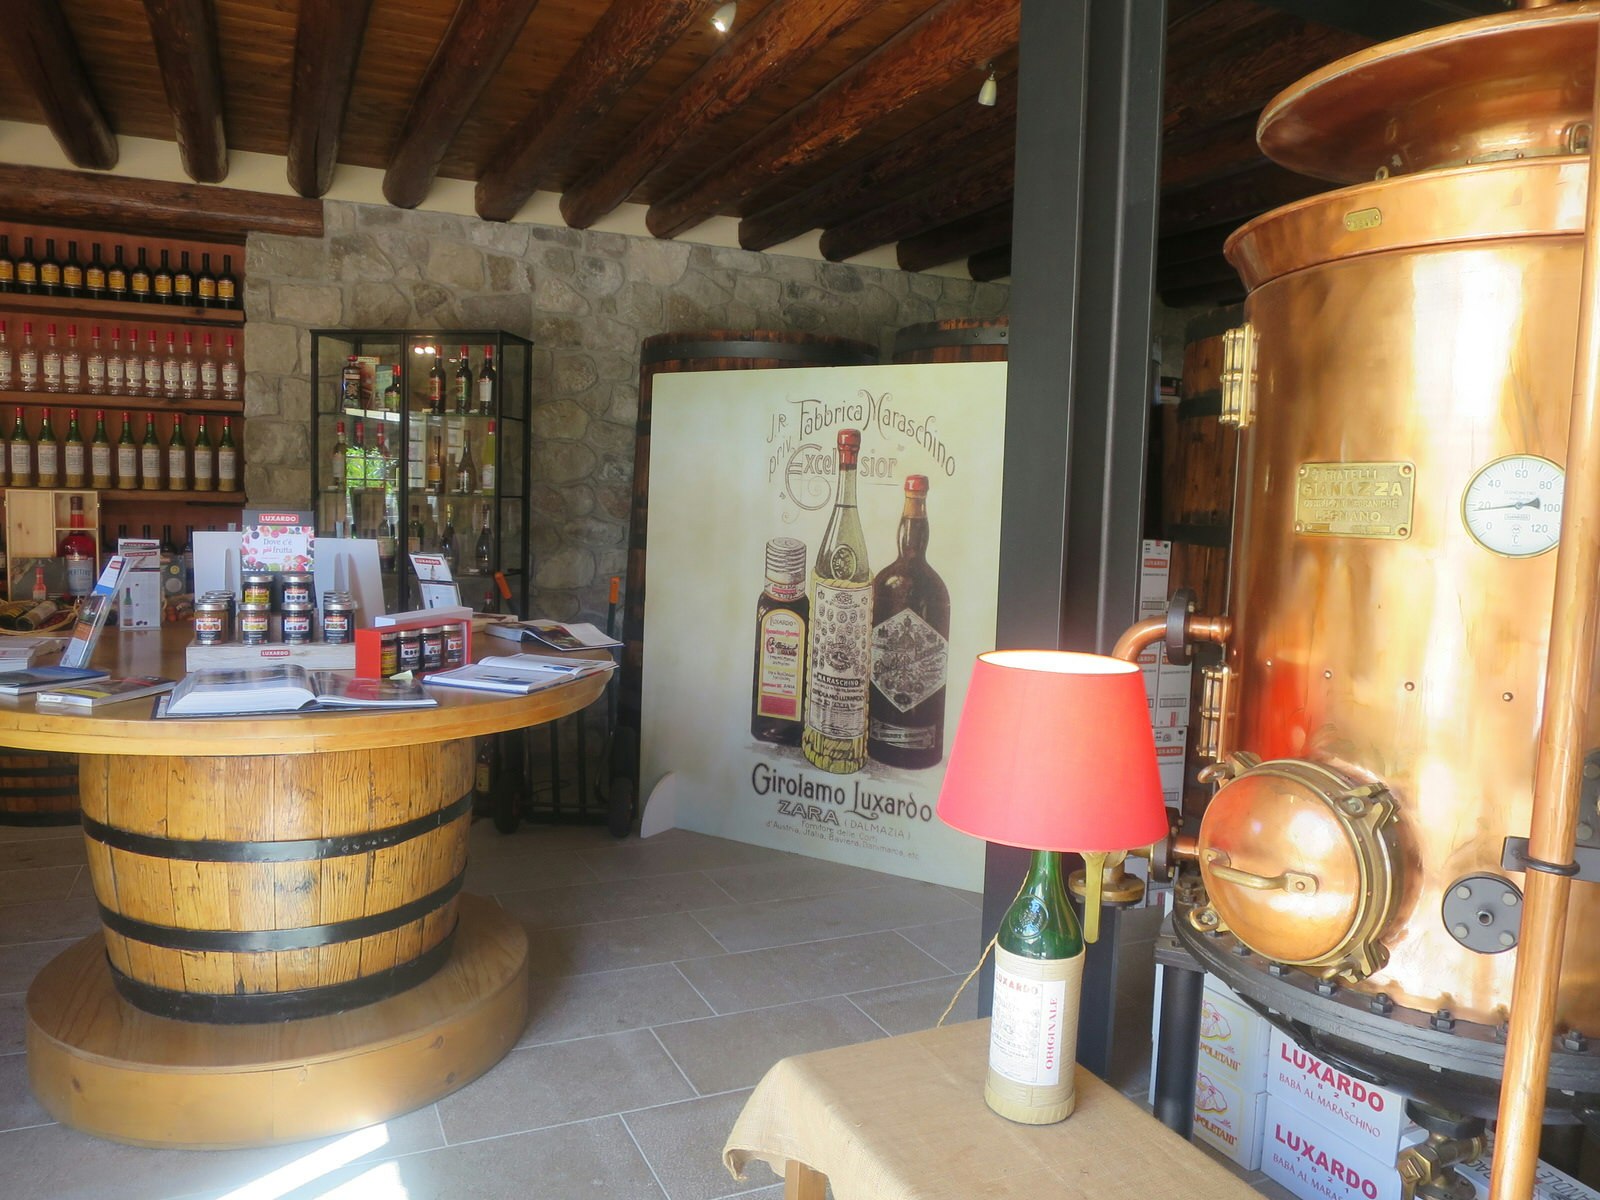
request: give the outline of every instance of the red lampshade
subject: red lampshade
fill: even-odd
[[[986,840],[1032,849],[1112,852],[1150,845],[1169,834],[1145,693],[1137,665],[1105,656],[1057,651],[1019,650],[984,653],[976,662],[938,800],[938,815],[954,828]]]

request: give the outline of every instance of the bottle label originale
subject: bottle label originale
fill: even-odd
[[[120,481],[131,481],[136,479],[138,458],[137,451],[132,446],[118,447],[116,460],[117,466],[117,475]]]
[[[37,448],[38,473],[42,482],[46,478],[52,479],[58,475],[60,463],[58,445],[52,441],[41,441]]]
[[[74,442],[66,444],[64,451],[65,474],[70,478],[80,478],[84,474],[85,458],[83,444]]]
[[[948,650],[946,638],[913,610],[903,609],[877,624],[872,633],[872,685],[900,712],[910,712],[946,685]]]
[[[762,621],[759,633],[760,649],[756,710],[758,716],[797,721],[801,719],[800,704],[805,636],[805,624],[795,612],[780,609],[767,613]]]
[[[869,675],[869,655],[872,590],[869,584],[832,584],[817,580],[812,617],[812,647],[811,684],[807,700],[807,725],[829,738],[856,739],[865,733]]]
[[[1082,973],[1083,954],[1066,959],[1028,959],[997,947],[989,1065],[991,1070],[1008,1080],[1028,1087],[1070,1085],[1077,1030],[1077,988],[1068,984]]]
[[[91,448],[91,472],[96,479],[108,479],[111,474],[111,449],[109,445],[102,443],[96,443]]]

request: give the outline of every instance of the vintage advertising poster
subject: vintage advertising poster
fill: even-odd
[[[983,845],[942,825],[933,812],[973,658],[994,646],[1006,368],[1003,362],[664,374],[654,379],[643,679],[642,792],[672,772],[678,826],[927,881],[981,889]]]

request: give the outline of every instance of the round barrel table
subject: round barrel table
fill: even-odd
[[[79,754],[87,858],[103,927],[44,966],[26,995],[28,1076],[37,1099],[58,1121],[99,1136],[147,1146],[218,1148],[291,1142],[355,1129],[411,1111],[463,1086],[503,1058],[520,1035],[527,1015],[527,942],[519,922],[493,903],[463,893],[476,738],[551,721],[594,702],[606,686],[602,673],[526,697],[437,689],[438,708],[211,719],[153,719],[151,697],[74,713],[37,709],[29,696],[0,703],[0,745]],[[184,629],[107,635],[96,663],[116,674],[183,675]]]

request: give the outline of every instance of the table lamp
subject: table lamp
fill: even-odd
[[[1033,850],[1029,873],[997,932],[990,1061],[984,1096],[991,1110],[1020,1123],[1047,1124],[1065,1119],[1073,1111],[1075,1052],[1084,940],[1064,888],[1061,851],[1082,854],[1086,867],[1085,925],[1091,942],[1097,933],[1102,870],[1106,854],[1150,845],[1169,834],[1145,693],[1137,665],[1112,657],[1059,651],[1013,650],[981,654],[975,665],[938,801],[938,814],[948,825],[979,838]]]

